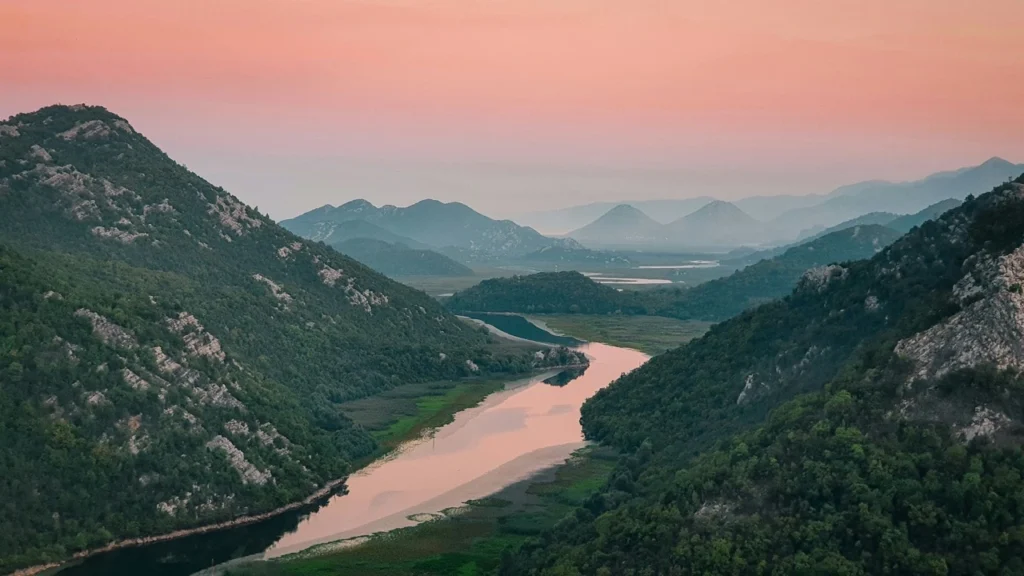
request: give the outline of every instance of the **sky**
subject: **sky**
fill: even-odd
[[[878,178],[901,180],[982,162],[993,155],[1024,163],[1024,50],[1018,26],[1024,19],[1023,0],[187,0],[0,0],[0,118],[55,103],[102,105],[125,118],[178,161],[276,218],[290,217],[317,206],[364,197],[376,203],[405,205],[426,197],[464,202],[494,217],[598,201],[711,195],[726,199],[755,195],[822,193],[847,182]]]

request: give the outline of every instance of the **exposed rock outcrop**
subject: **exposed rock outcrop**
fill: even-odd
[[[106,344],[116,348],[132,349],[138,346],[134,334],[100,315],[87,309],[81,308],[74,313],[75,317],[87,318],[92,325],[94,335]]]
[[[231,465],[240,475],[243,483],[261,485],[265,484],[272,479],[272,475],[270,471],[261,471],[252,464],[246,460],[244,453],[240,450],[229,440],[223,436],[217,435],[205,445],[208,449],[221,451],[225,453]]]
[[[898,343],[895,350],[897,354],[913,361],[916,368],[912,378],[930,380],[939,378],[955,370],[991,363],[1001,369],[1024,369],[1024,296],[1020,287],[1024,281],[1024,246],[1011,253],[996,259],[983,257],[975,259],[973,270],[956,285],[954,296],[966,307],[945,321]]]
[[[267,277],[257,273],[252,276],[253,279],[268,286],[273,296],[278,300],[285,303],[291,303],[293,300],[292,296],[285,291],[282,286]]]

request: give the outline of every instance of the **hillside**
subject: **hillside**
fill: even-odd
[[[587,437],[631,452],[598,495],[539,540],[505,560],[500,574],[702,573],[953,574],[1016,573],[1024,569],[1024,513],[1018,497],[1024,490],[1024,453],[1021,448],[1024,349],[1020,348],[1024,281],[1024,181],[1022,177],[917,228],[869,260],[811,270],[790,296],[718,325],[700,339],[656,358],[603,390],[584,406],[583,423]]]
[[[683,319],[718,321],[730,318],[753,306],[783,297],[790,293],[807,270],[825,265],[870,257],[890,244],[901,235],[884,226],[864,225],[834,232],[812,241],[790,248],[778,256],[760,261],[728,276],[703,283],[657,305],[657,314]]]
[[[407,207],[384,206],[379,208],[364,200],[356,200],[337,207],[325,206],[280,223],[285,228],[305,237],[312,238],[321,230],[330,229],[333,224],[361,220],[399,236],[403,236],[445,253],[462,262],[490,261],[517,257],[548,247],[561,245],[576,246],[575,242],[548,238],[527,227],[523,227],[509,220],[493,220],[460,203],[444,203],[434,200],[424,200]]]
[[[340,401],[362,397],[408,382],[458,378],[483,372],[530,370],[536,361],[530,352],[504,353],[424,294],[405,287],[320,244],[304,241],[173,161],[123,119],[99,107],[53,106],[0,122],[0,342],[0,423],[2,427],[0,499],[7,506],[0,520],[0,569],[65,557],[72,552],[122,538],[150,535],[272,509],[311,493],[350,470],[350,463],[375,451],[375,441],[338,411]]]
[[[658,240],[661,235],[661,225],[639,210],[629,205],[623,204],[613,208],[596,220],[581,228],[570,233],[570,237],[587,246],[623,246],[648,243]]]
[[[330,244],[334,249],[389,277],[406,276],[472,276],[473,270],[439,253],[429,250],[412,249],[402,244],[395,244],[368,238],[353,238],[342,242]]]
[[[626,290],[622,291],[602,285],[576,272],[548,273],[487,280],[450,298],[446,303],[450,310],[465,311],[532,313],[634,314],[663,316],[687,320],[721,321],[734,316],[753,306],[783,297],[789,293],[808,269],[833,263],[864,258],[873,255],[898,238],[898,233],[882,226],[855,226],[789,249],[774,257],[765,259],[725,277],[709,281],[690,289],[662,288],[639,292]]]
[[[952,171],[937,173],[920,180],[905,182],[872,181],[848,186],[836,190],[820,204],[788,211],[771,222],[781,228],[791,230],[805,229],[812,225],[827,227],[872,212],[889,212],[899,214],[917,213],[927,207],[951,198],[961,200],[972,191],[988,190],[1024,172],[1024,164],[1014,164],[1000,158],[992,158],[980,165]]]
[[[948,211],[957,208],[962,204],[962,200],[952,199],[948,199],[929,206],[918,213],[898,217],[887,223],[886,226],[902,233],[906,233],[915,227],[924,224],[924,222],[937,218]]]
[[[682,247],[708,249],[732,248],[744,245],[757,245],[771,240],[778,236],[765,224],[756,220],[732,204],[722,201],[713,201],[695,212],[668,224],[662,229],[662,236],[669,243]]]
[[[365,220],[347,220],[339,222],[329,221],[321,221],[313,223],[307,223],[297,227],[291,231],[296,234],[313,241],[319,241],[332,246],[354,239],[369,239],[394,244],[400,244],[411,248],[420,250],[429,249],[427,245],[402,235],[393,233]]]
[[[546,272],[523,276],[488,279],[468,289],[456,293],[446,300],[445,304],[450,310],[461,312],[575,313],[588,314],[629,313],[643,313],[644,308],[639,294],[631,291],[619,291],[612,287],[597,283],[577,272]]]

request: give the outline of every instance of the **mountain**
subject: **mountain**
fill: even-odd
[[[898,183],[882,181],[873,181],[856,184],[837,189],[823,202],[814,206],[789,211],[772,221],[779,228],[790,230],[805,229],[812,225],[827,227],[868,213],[881,211],[901,214],[916,213],[929,206],[950,198],[961,200],[971,191],[986,190],[1012,179],[1024,170],[1024,164],[1014,164],[1000,158],[992,158],[980,165],[947,172],[941,172],[916,181]]]
[[[570,233],[570,237],[585,245],[592,246],[621,246],[650,243],[657,240],[661,234],[662,225],[655,221],[639,210],[627,204],[622,204],[613,208],[596,220],[585,226]]]
[[[856,226],[867,225],[874,225],[885,226],[900,217],[900,215],[887,212],[873,212],[848,220],[834,226],[817,231],[807,230],[800,233],[800,241],[812,240],[831,233]]]
[[[952,199],[948,199],[932,205],[917,213],[903,216],[894,219],[886,224],[886,226],[902,233],[908,233],[912,228],[924,224],[924,222],[937,218],[946,212],[958,207],[962,204],[962,200]]]
[[[664,288],[643,291],[619,290],[602,285],[576,272],[546,273],[488,280],[452,296],[446,303],[449,309],[462,312],[561,313],[654,315],[689,320],[722,321],[737,315],[751,307],[783,297],[791,292],[808,269],[868,257],[878,252],[898,238],[900,234],[883,226],[872,225],[855,227],[835,232],[801,245],[793,247],[770,259],[765,259],[725,277],[709,281],[690,289]]]
[[[759,261],[728,276],[703,283],[659,304],[657,314],[676,318],[719,321],[733,317],[753,306],[781,298],[790,293],[807,270],[817,267],[870,257],[898,239],[901,234],[884,226],[863,225],[832,232],[814,240],[789,248],[777,256]]]
[[[424,200],[407,207],[384,206],[379,208],[364,200],[355,200],[337,207],[325,206],[280,223],[284,228],[310,238],[320,230],[330,228],[331,224],[360,220],[368,222],[393,234],[406,237],[443,252],[463,262],[485,261],[518,257],[550,246],[565,245],[576,246],[575,242],[548,238],[529,228],[520,226],[509,220],[493,220],[460,203],[444,203],[434,200]]]
[[[624,204],[634,207],[650,217],[660,224],[666,224],[690,214],[716,199],[706,196],[689,198],[650,200],[625,200],[617,202],[599,202],[548,211],[532,212],[518,216],[516,220],[524,225],[528,225],[544,233],[557,234],[564,234],[583,227],[617,206]],[[733,202],[737,207],[763,221],[771,220],[788,211],[821,203],[827,198],[821,195],[796,196],[792,195],[779,195],[777,196],[756,196],[744,198]]]
[[[337,403],[374,394],[407,382],[453,379],[485,372],[530,370],[538,361],[531,353],[500,347],[452,315],[425,294],[400,285],[325,246],[299,238],[174,161],[120,117],[100,107],[52,106],[0,122],[0,433],[0,503],[0,573],[29,564],[65,559],[75,552],[119,539],[144,537],[273,510],[331,485],[378,448],[373,438],[341,413]]]
[[[517,221],[547,233],[556,234],[564,234],[583,227],[599,218],[610,210],[623,204],[631,206],[651,217],[661,225],[682,217],[695,211],[715,199],[705,196],[693,198],[653,200],[633,200],[614,202],[599,202],[559,209],[526,213],[517,217]]]
[[[709,203],[697,211],[665,226],[662,232],[664,237],[671,243],[689,248],[715,249],[732,248],[744,245],[759,244],[772,240],[776,234],[765,224],[756,220],[731,203],[717,200]]]
[[[806,231],[807,237],[795,243],[760,251],[751,252],[724,259],[722,264],[732,266],[743,267],[753,264],[765,259],[771,259],[794,247],[811,242],[831,233],[863,225],[879,225],[902,234],[910,231],[913,227],[921,225],[925,222],[936,218],[947,211],[960,205],[962,201],[950,199],[928,207],[918,213],[900,216],[895,214],[883,212],[873,212],[860,217],[849,220],[827,229],[813,233]]]
[[[718,325],[700,339],[658,357],[599,392],[582,409],[585,436],[626,452],[606,486],[544,535],[504,559],[500,574],[800,574],[995,574],[1021,571],[1024,544],[1012,535],[1024,529],[1022,424],[1024,294],[1024,176],[918,227],[870,259],[811,270],[789,296]]]
[[[366,238],[354,238],[338,243],[330,244],[334,249],[389,277],[408,276],[472,276],[473,270],[443,255],[433,251],[412,249],[402,244],[392,244],[378,240]]]
[[[456,293],[444,302],[451,311],[463,312],[577,313],[588,314],[631,313],[643,313],[644,309],[640,294],[632,291],[619,291],[612,287],[597,283],[578,272],[545,272],[530,275],[488,279],[468,289]]]
[[[429,248],[427,245],[402,235],[396,234],[376,225],[364,220],[328,221],[313,222],[297,226],[293,233],[313,241],[320,241],[330,245],[336,245],[354,239],[369,239],[394,244],[400,244],[410,248],[423,250]]]

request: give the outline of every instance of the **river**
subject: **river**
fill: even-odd
[[[285,514],[265,522],[96,556],[59,572],[63,576],[144,573],[148,576],[184,576],[237,558],[271,558],[302,550],[320,543],[346,539],[409,526],[442,511],[491,494],[564,461],[584,443],[579,421],[580,409],[585,400],[623,374],[640,366],[649,358],[638,351],[594,343],[578,347],[590,358],[590,368],[564,386],[545,384],[552,372],[518,381],[487,397],[480,405],[457,413],[453,421],[420,439],[403,444],[399,449],[349,477],[346,494],[334,496],[316,510]]]

